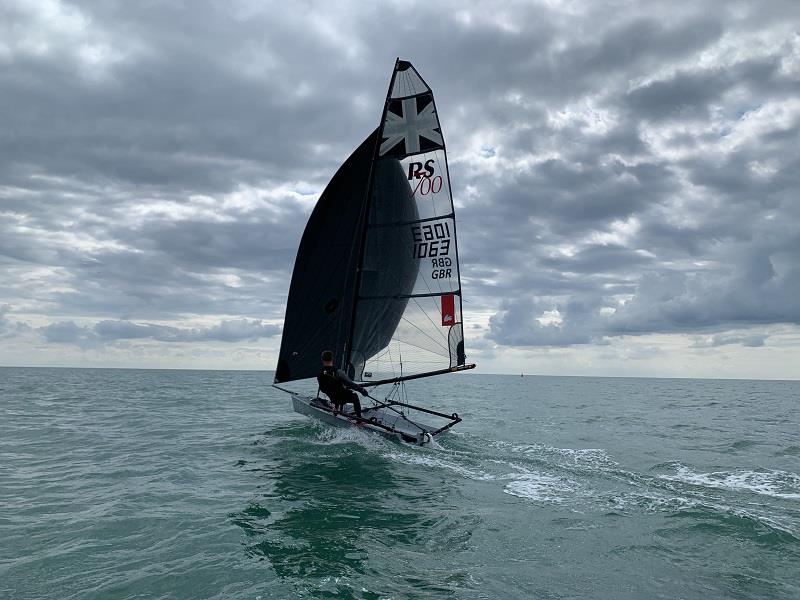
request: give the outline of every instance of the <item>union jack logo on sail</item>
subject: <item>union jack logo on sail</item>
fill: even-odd
[[[380,148],[380,156],[388,155],[402,157],[438,149],[443,147],[443,140],[438,119],[434,107],[432,96],[428,94],[389,102],[383,129],[383,141]]]

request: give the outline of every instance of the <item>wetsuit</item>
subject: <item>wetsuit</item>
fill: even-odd
[[[353,403],[356,416],[361,417],[361,407],[359,397],[351,389],[357,390],[363,394],[366,394],[366,390],[351,380],[345,372],[332,366],[325,366],[317,377],[319,384],[320,390],[328,396],[338,410],[342,410],[343,405],[347,403]]]

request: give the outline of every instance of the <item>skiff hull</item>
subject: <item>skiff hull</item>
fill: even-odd
[[[320,406],[316,398],[292,393],[291,397],[295,412],[315,418],[330,425],[343,428],[356,428],[376,433],[386,438],[399,440],[406,443],[423,446],[429,444],[432,439],[435,428],[409,419],[405,416],[395,411],[384,408],[363,408],[362,413],[363,419],[359,421],[341,413],[334,415],[331,410]]]

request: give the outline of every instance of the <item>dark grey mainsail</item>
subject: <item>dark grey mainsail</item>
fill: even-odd
[[[445,146],[432,92],[410,62],[396,61],[379,129],[366,139],[337,172],[321,196],[309,220],[300,245],[291,284],[276,377],[276,383],[316,376],[321,350],[333,350],[338,365],[359,380],[376,382],[459,369],[465,364],[460,277],[456,241],[456,228]]]

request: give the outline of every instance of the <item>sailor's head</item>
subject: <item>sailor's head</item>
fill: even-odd
[[[333,352],[329,350],[324,350],[321,355],[322,364],[325,366],[332,366],[334,358]]]

